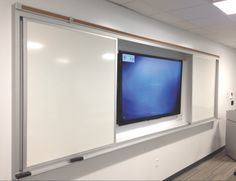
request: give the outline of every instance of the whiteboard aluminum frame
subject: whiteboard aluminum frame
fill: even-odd
[[[21,41],[22,50],[21,48],[22,53],[22,57],[20,69],[22,77],[21,79],[21,83],[20,84],[22,85],[21,90],[22,101],[21,102],[22,110],[21,108],[22,114],[22,146],[23,144],[22,153],[23,151],[22,156],[23,157],[22,162],[23,169],[26,168],[27,162],[26,164],[27,156],[27,23],[24,17],[23,17],[21,21],[22,21],[21,23],[22,25],[21,34],[23,34],[23,38],[21,39],[22,43]]]
[[[12,177],[13,179],[16,172],[23,171],[23,161],[22,136],[22,113],[21,108],[22,106],[20,105],[22,96],[21,95],[21,74],[20,70],[22,51],[20,50],[22,46],[20,43],[22,38],[20,35],[22,28],[22,21],[18,11],[14,11],[15,7],[12,7],[13,13],[12,27],[16,31],[12,31],[12,50],[13,48],[12,55],[13,58],[12,63],[12,88],[13,86],[12,95],[12,175],[13,173]]]
[[[13,90],[13,139],[12,137],[14,151],[12,163],[13,177],[14,179],[14,174],[20,172],[25,171],[29,171],[33,169],[40,168],[49,165],[64,161],[67,161],[75,157],[82,156],[91,152],[108,147],[114,144],[116,140],[116,118],[117,80],[117,56],[115,56],[115,60],[114,73],[115,71],[114,82],[114,118],[113,120],[114,124],[113,139],[113,143],[83,152],[70,155],[61,158],[48,161],[35,165],[27,167],[27,101],[27,37],[27,21],[34,22],[52,25],[58,27],[62,27],[66,29],[83,32],[115,40],[116,48],[115,53],[118,54],[118,39],[110,34],[108,35],[102,31],[96,30],[86,27],[71,23],[40,16],[29,13],[24,12],[17,10],[13,6],[13,28],[16,32],[13,32],[14,36],[13,45],[14,46],[13,50]],[[17,137],[20,139],[15,139]]]

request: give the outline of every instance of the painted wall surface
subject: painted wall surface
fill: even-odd
[[[9,179],[11,175],[11,5],[10,7],[11,2],[5,1],[0,1],[0,20],[2,23],[0,30],[1,41],[0,42],[0,85],[1,83],[0,92],[0,148],[0,180]]]
[[[39,175],[28,178],[39,180],[54,180],[83,179],[81,180],[103,179],[112,180],[110,179],[161,180],[184,168],[194,162],[207,155],[225,144],[225,120],[226,110],[235,108],[235,106],[231,106],[227,96],[228,90],[236,91],[236,84],[233,80],[235,76],[234,66],[236,67],[235,56],[236,58],[236,50],[208,40],[199,36],[153,20],[102,0],[93,1],[89,0],[18,0],[20,2],[32,6],[99,24],[107,26],[124,31],[165,41],[221,55],[219,67],[219,104],[218,109],[220,120],[214,124],[213,128],[209,126],[203,126],[167,136],[139,144],[75,164]],[[10,179],[11,173],[11,5],[18,1],[16,0],[0,0],[0,15],[1,25],[0,32],[1,36],[0,49],[0,81],[1,85],[0,104],[0,171],[0,180],[6,179]]]

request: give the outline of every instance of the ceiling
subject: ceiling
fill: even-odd
[[[200,35],[207,38],[224,44],[232,47],[236,49],[236,14],[228,16],[221,11],[212,4],[212,0],[108,0],[111,2],[132,10],[151,18],[158,20],[177,27]]]

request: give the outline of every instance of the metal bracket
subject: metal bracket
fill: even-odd
[[[72,23],[74,22],[74,18],[70,17],[69,18],[69,23],[73,24]]]
[[[15,3],[15,7],[16,9],[21,10],[22,8],[22,4],[20,3]]]

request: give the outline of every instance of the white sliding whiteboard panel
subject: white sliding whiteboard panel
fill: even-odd
[[[215,93],[216,71],[216,60],[215,58],[200,56],[193,56],[192,77],[192,122],[195,122],[207,119],[212,118],[214,117],[215,107]]]
[[[116,48],[117,40],[113,38],[103,36],[74,29],[30,21],[26,21],[27,47],[27,53],[26,60],[24,60],[26,87],[25,97],[26,121],[27,122],[24,134],[26,134],[26,167],[57,159],[64,157],[98,148],[114,143],[115,106],[116,92],[115,88],[116,80]]]

